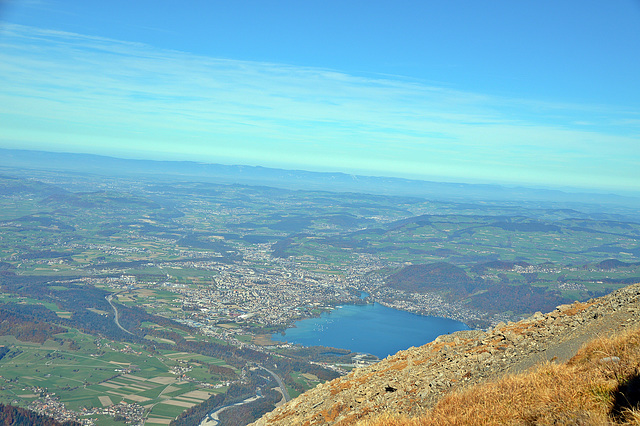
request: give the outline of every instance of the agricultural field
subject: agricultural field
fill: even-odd
[[[226,392],[228,381],[218,381],[206,366],[211,364],[230,368],[223,360],[191,353],[164,351],[160,354],[149,353],[143,346],[111,341],[82,333],[76,330],[55,334],[55,340],[48,340],[41,344],[17,341],[13,336],[0,337],[0,344],[10,349],[0,363],[0,375],[3,381],[0,402],[28,406],[43,393],[53,391],[66,408],[80,413],[89,412],[85,417],[90,418],[96,415],[94,409],[103,408],[122,403],[136,403],[145,409],[145,417],[150,418],[172,420],[187,408],[200,404],[214,394]]]

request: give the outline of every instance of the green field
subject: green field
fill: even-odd
[[[97,338],[74,330],[55,336],[75,341],[81,349],[71,350],[55,341],[50,340],[42,344],[20,342],[11,336],[0,337],[0,344],[8,346],[11,352],[0,361],[0,375],[4,382],[0,395],[0,401],[27,406],[37,395],[37,389],[45,389],[56,394],[68,409],[80,412],[84,409],[98,408],[106,406],[101,400],[107,398],[113,405],[123,401],[130,403],[135,402],[148,408],[150,416],[174,418],[186,408],[201,402],[214,392],[197,383],[205,382],[209,385],[215,385],[211,375],[201,364],[186,371],[181,378],[169,372],[171,367],[187,365],[194,360],[225,365],[223,360],[201,355],[173,356],[169,353],[162,357],[152,356],[141,347],[130,344],[124,345]]]

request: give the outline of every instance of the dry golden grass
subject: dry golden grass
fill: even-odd
[[[640,424],[640,412],[637,407],[640,402],[640,328],[623,333],[615,338],[598,338],[586,345],[568,363],[559,365],[547,363],[522,374],[507,376],[498,381],[469,388],[463,391],[453,392],[442,399],[431,411],[420,417],[410,418],[387,413],[381,416],[360,422],[359,426],[395,426],[400,425],[417,426],[464,425],[549,425],[568,424],[575,425]]]

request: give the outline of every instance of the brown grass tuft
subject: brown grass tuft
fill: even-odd
[[[640,327],[612,338],[597,338],[584,347],[566,364],[544,364],[523,374],[507,376],[498,381],[476,386],[446,395],[428,414],[413,418],[386,413],[379,417],[359,422],[359,426],[391,426],[490,425],[507,424],[530,425],[572,424],[583,425],[628,424],[640,425]]]

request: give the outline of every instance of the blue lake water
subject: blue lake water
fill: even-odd
[[[285,335],[277,334],[272,335],[273,340],[312,346],[317,345],[347,349],[357,352],[369,353],[382,358],[413,346],[420,346],[432,341],[440,335],[470,328],[466,324],[450,319],[419,315],[390,308],[375,303],[364,305],[345,305],[319,317],[297,321],[294,328],[287,329]]]

